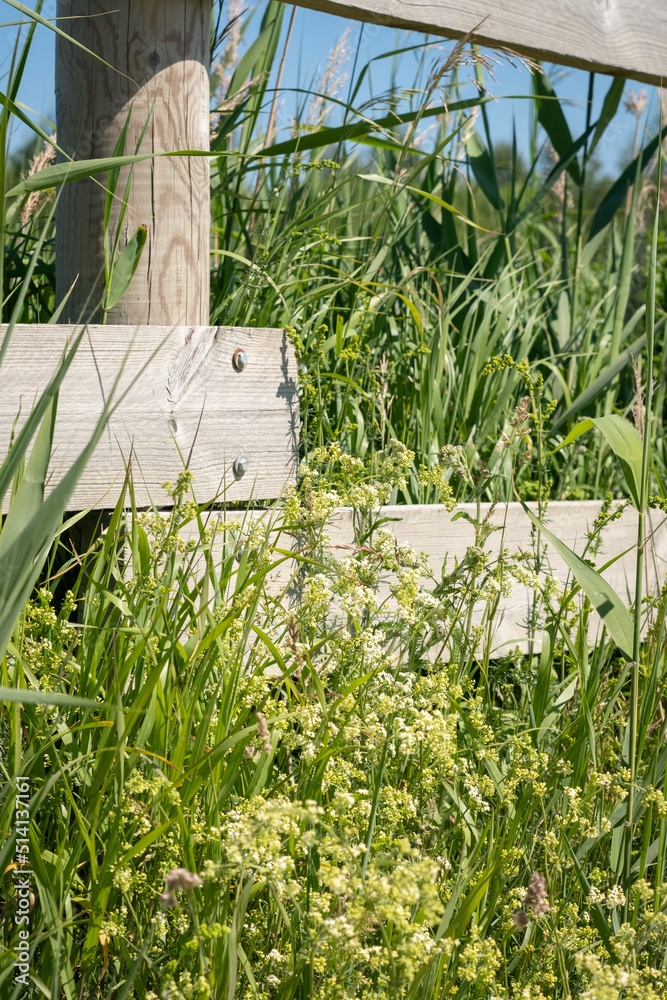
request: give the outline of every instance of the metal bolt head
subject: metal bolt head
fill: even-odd
[[[248,470],[250,465],[248,457],[244,454],[241,454],[235,461],[233,465],[233,471],[235,476],[239,478],[243,476]]]
[[[248,363],[248,355],[244,349],[239,348],[235,350],[233,357],[233,366],[238,371],[242,371]]]

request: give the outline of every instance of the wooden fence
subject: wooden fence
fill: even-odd
[[[118,499],[127,467],[131,465],[137,506],[166,506],[171,501],[161,484],[174,479],[186,465],[194,475],[199,497],[210,499],[224,493],[226,500],[265,499],[279,495],[286,482],[294,478],[299,429],[296,362],[285,332],[271,329],[147,326],[135,331],[131,326],[89,326],[61,387],[49,482],[55,485],[83,450],[107,401],[117,406],[72,498],[72,509],[113,507]],[[17,325],[2,365],[3,392],[0,396],[0,448],[8,448],[18,412],[22,414],[17,430],[30,411],[31,405],[52,379],[65,345],[77,330],[69,326]],[[238,364],[238,352],[244,353],[244,365]]]
[[[209,110],[209,0],[100,0],[92,12],[90,0],[58,0],[59,26],[99,58],[58,38],[56,101],[59,145],[77,160],[112,155],[132,109],[125,150],[132,153],[144,130],[142,151],[155,154],[189,148],[203,155],[151,160],[135,166],[131,184],[125,167],[110,212],[112,241],[119,228],[117,248],[120,252],[140,224],[147,227],[147,246],[129,291],[105,317],[110,326],[91,326],[61,392],[53,465],[54,481],[79,453],[116,381],[117,410],[72,503],[75,509],[113,506],[127,462],[132,461],[139,505],[168,502],[160,483],[176,478],[185,461],[194,472],[199,500],[212,500],[226,486],[232,499],[275,497],[295,472],[298,450],[298,414],[294,357],[282,331],[212,328],[208,324],[210,213],[207,159]],[[662,0],[422,0],[298,0],[304,6],[366,21],[506,46],[529,55],[660,84],[667,69],[667,4]],[[105,190],[96,178],[63,186],[57,210],[57,281],[59,298],[69,294],[61,319],[76,321],[98,300],[104,264]],[[8,447],[18,411],[25,414],[57,365],[73,326],[17,327],[3,365],[3,393],[0,399],[0,447]],[[470,530],[438,507],[397,509],[396,535],[427,551],[435,565],[464,551]],[[549,510],[561,536],[577,547],[597,509],[596,504],[553,504]],[[522,638],[521,625],[531,598],[518,587],[493,640],[499,649]],[[524,516],[510,504],[503,536],[508,547],[527,545],[531,534]],[[662,581],[667,548],[661,528],[647,566],[649,590]],[[608,533],[609,553],[632,546],[635,535],[631,513]],[[627,555],[610,570],[616,587],[633,599]],[[350,526],[344,519],[332,529],[342,545],[352,544]],[[247,366],[234,365],[236,350],[247,352]]]
[[[378,513],[393,520],[384,527],[392,531],[400,543],[408,543],[417,553],[424,552],[436,580],[440,579],[443,565],[449,573],[460,563],[475,540],[473,526],[465,519],[457,519],[441,505],[386,506]],[[632,605],[635,589],[635,556],[637,536],[637,512],[628,507],[621,517],[603,529],[601,545],[594,559],[598,568],[606,566],[602,574],[622,599]],[[525,651],[528,646],[528,626],[535,598],[535,589],[514,580],[511,597],[502,599],[494,616],[490,642],[490,655],[498,658],[517,646]],[[534,530],[520,503],[495,506],[489,522],[498,529],[491,534],[485,546],[491,566],[505,548],[512,559],[521,553],[529,554],[528,566],[532,565],[536,546]],[[579,555],[583,555],[595,520],[603,504],[598,501],[570,502],[551,502],[545,522],[553,533]],[[661,512],[649,511],[647,516],[649,537],[646,551],[644,589],[645,595],[658,595],[667,573],[667,521]],[[352,509],[344,509],[336,514],[325,528],[331,540],[331,552],[338,560],[355,552],[355,538]],[[291,591],[291,600],[298,600],[299,590],[290,585],[299,568],[296,561],[286,561],[273,571],[267,583],[268,591],[274,596]],[[562,588],[573,583],[566,562],[547,543],[539,576],[543,582],[546,575],[554,576]],[[286,532],[273,538],[276,547],[299,552],[299,542]],[[214,565],[220,565],[226,543],[221,535],[213,539],[211,550]],[[378,600],[389,598],[394,575],[388,572],[380,581]],[[590,641],[594,642],[599,634],[601,622],[597,614],[592,612],[589,634]],[[281,523],[271,511],[253,511],[251,518],[263,517],[269,524]],[[534,648],[540,651],[543,617],[542,612],[533,638]],[[456,509],[476,518],[477,509],[475,504],[461,504]],[[198,530],[188,526],[181,534],[185,541],[197,540]],[[474,614],[473,625],[484,621],[485,605],[479,604]],[[203,572],[204,564],[202,559],[193,563],[194,575]],[[491,504],[481,504],[481,517],[488,515]],[[433,588],[426,582],[425,590]]]
[[[667,75],[667,5],[661,0],[501,0],[416,0],[410,3],[399,0],[298,0],[297,5],[379,25],[386,25],[455,38],[469,36],[484,45],[509,47],[512,51],[533,57],[597,72],[626,76],[660,86]]]

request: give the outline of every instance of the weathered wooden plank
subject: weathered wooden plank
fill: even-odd
[[[126,153],[134,153],[146,126],[140,152],[155,153],[183,149],[209,150],[209,78],[210,0],[58,0],[59,26],[102,59],[97,60],[58,35],[56,54],[56,113],[59,145],[77,160],[111,156],[131,108]],[[208,158],[160,158],[135,165],[119,242],[120,251],[141,224],[148,228],[148,241],[128,294],[109,314],[108,322],[131,325],[201,325],[209,322],[210,191]],[[63,186],[57,208],[56,245],[57,296],[59,302],[76,280],[62,317],[64,322],[90,320],[104,288],[104,176]],[[111,246],[117,228],[128,172],[122,170],[111,215]]]
[[[467,548],[474,543],[474,528],[464,519],[452,520],[453,515],[437,504],[382,508],[381,514],[397,520],[383,526],[392,530],[399,542],[408,542],[417,552],[426,551],[430,567],[438,580],[445,560],[449,572],[465,556]],[[616,561],[604,571],[604,577],[629,604],[634,598],[635,560],[634,551],[637,535],[637,513],[628,508],[619,520],[613,522],[604,530],[597,560],[598,567],[617,556]],[[490,650],[493,657],[502,656],[517,646],[525,651],[528,646],[527,622],[535,599],[533,589],[514,581],[511,598],[502,599],[494,618]],[[508,549],[512,557],[520,552],[533,553],[535,544],[531,524],[520,504],[497,505],[490,521],[502,530],[493,532],[485,547],[493,564],[502,549]],[[550,530],[579,554],[583,552],[589,531],[601,508],[599,501],[554,502],[549,505],[547,523]],[[645,588],[647,594],[658,594],[667,572],[667,528],[663,514],[651,511],[648,516],[652,536],[647,550]],[[327,527],[334,555],[340,559],[354,551],[353,513],[349,509],[338,512]],[[276,596],[288,588],[298,564],[286,562],[273,572],[268,585],[270,592]],[[564,585],[569,577],[566,563],[548,546],[542,579],[547,572]],[[392,577],[388,573],[379,587],[379,601],[388,597]],[[298,545],[288,536],[278,536],[276,546],[298,550]],[[590,642],[595,642],[600,630],[600,619],[593,614],[590,630]],[[214,559],[221,559],[223,541],[215,540],[212,548]],[[457,509],[476,517],[475,504],[461,504]],[[474,614],[473,625],[483,621],[484,608],[480,604]],[[189,528],[182,533],[186,540],[196,538],[196,531]],[[256,510],[250,516],[271,519],[274,515]],[[541,636],[538,628],[534,647],[537,652],[541,647]],[[481,504],[482,517],[488,513],[490,504]],[[201,561],[193,570],[201,571]]]
[[[662,0],[501,0],[361,0],[296,0],[297,5],[379,25],[395,26],[456,38],[472,33],[477,41],[485,45],[501,45],[526,55],[592,71],[626,76],[660,86],[667,75],[667,4]]]
[[[125,393],[73,497],[70,509],[112,507],[117,500],[124,475],[124,462],[131,458],[138,506],[167,505],[169,501],[161,483],[175,479],[188,457],[199,501],[209,501],[226,489],[227,500],[277,497],[286,482],[293,478],[298,455],[298,410],[296,366],[293,351],[283,330],[210,327],[154,327],[89,326],[60,391],[51,478],[56,483],[85,445],[117,379],[116,399]],[[75,329],[67,326],[18,325],[3,362],[0,401],[0,450],[8,447],[15,418],[21,410],[22,421],[55,372],[62,348]],[[242,453],[248,457],[249,470],[240,478],[234,476],[231,465]],[[246,351],[249,362],[241,372],[235,369],[232,356],[238,347]]]
[[[390,526],[398,540],[428,554],[430,567],[438,578],[445,558],[449,570],[454,568],[455,560],[464,558],[467,547],[474,544],[474,528],[462,518],[452,522],[453,515],[436,505],[415,505],[402,508],[384,508],[383,513],[401,519]],[[618,558],[602,575],[629,604],[634,598],[635,561],[634,552],[637,536],[637,515],[635,509],[627,509],[618,521],[612,522],[603,534],[596,565],[601,566],[613,558]],[[494,620],[491,649],[493,655],[502,655],[515,646],[527,649],[526,623],[535,597],[531,589],[515,581],[511,597],[502,601]],[[601,508],[599,501],[569,502],[552,502],[548,508],[547,527],[579,555],[583,552],[589,531]],[[504,547],[512,554],[534,551],[534,540],[531,523],[518,502],[495,508],[490,522],[503,530],[493,532],[484,547],[493,562]],[[649,546],[645,568],[645,588],[647,593],[658,593],[667,572],[667,530],[662,514],[650,511],[649,521],[655,533]],[[329,531],[334,545],[350,544],[353,536],[350,512],[340,516]],[[563,584],[570,578],[567,566],[557,553],[547,545],[545,570]],[[600,626],[599,618],[594,614],[589,637],[594,641]],[[476,517],[475,504],[463,504],[456,508]],[[474,616],[474,624],[481,623],[483,610],[480,606]],[[480,509],[483,517],[489,512],[490,504],[483,504]],[[387,580],[381,593],[386,596],[390,584]],[[535,649],[542,648],[539,636]]]

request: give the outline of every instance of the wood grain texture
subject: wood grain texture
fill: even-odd
[[[131,458],[138,506],[168,506],[169,499],[161,484],[166,480],[175,481],[189,455],[196,496],[201,503],[217,497],[224,488],[227,500],[276,497],[294,476],[298,454],[298,411],[296,362],[284,330],[201,327],[192,328],[95,326],[88,329],[60,391],[50,481],[57,482],[89,439],[105,399],[123,397],[72,499],[70,510],[112,507],[118,498],[124,475],[124,462]],[[23,421],[36,397],[44,390],[54,373],[64,345],[75,329],[67,326],[17,325],[3,364],[3,391],[0,395],[0,451],[7,449],[17,414],[21,410]],[[232,472],[233,461],[241,454],[249,456],[249,471],[237,481]],[[250,360],[242,373],[235,370],[232,363],[234,350],[242,347]]]
[[[132,107],[126,152],[134,154],[144,127],[148,125],[139,152],[154,153],[184,149],[209,150],[209,77],[210,0],[58,0],[59,27],[106,61],[107,65],[58,36],[56,54],[56,111],[59,145],[77,160],[110,156]],[[158,158],[133,166],[132,187],[120,240],[120,250],[141,224],[148,227],[148,239],[138,270],[124,299],[109,314],[109,322],[130,325],[207,325],[209,317],[210,192],[208,159],[204,157]],[[62,318],[63,322],[90,319],[101,298],[104,257],[103,234],[105,193],[103,176],[63,186],[57,210],[56,246],[58,302],[77,281]],[[111,223],[112,234],[116,231],[128,168],[121,172]]]
[[[351,0],[296,0],[297,5],[379,25],[397,26],[457,38],[472,32],[481,44],[506,46],[519,53],[592,71],[626,76],[660,86],[663,77],[667,78],[667,4],[662,0],[352,0]]]
[[[397,519],[383,526],[392,530],[399,542],[410,544],[414,550],[427,552],[429,565],[438,580],[445,560],[448,573],[464,556],[469,545],[474,545],[474,528],[463,519],[452,520],[453,515],[437,504],[382,508],[381,515]],[[621,556],[602,575],[630,605],[634,597],[634,548],[637,536],[637,517],[635,509],[627,509],[619,520],[613,522],[605,529],[596,565],[601,566],[614,557]],[[502,600],[494,619],[490,648],[492,657],[503,656],[518,645],[524,652],[528,647],[526,624],[534,598],[532,590],[514,580],[512,596]],[[492,533],[485,548],[493,562],[504,547],[513,555],[522,552],[533,553],[532,525],[519,503],[497,506],[490,520],[502,530]],[[586,536],[601,508],[599,501],[550,503],[546,525],[570,547],[581,555],[586,543]],[[658,594],[667,573],[667,527],[660,512],[650,511],[648,517],[652,537],[647,549],[645,593]],[[330,536],[333,553],[339,560],[354,551],[353,513],[350,509],[338,512],[326,529]],[[268,589],[275,597],[288,589],[298,564],[285,562],[271,576]],[[548,547],[546,570],[564,584],[569,578],[566,563]],[[392,578],[388,573],[379,586],[379,600],[387,599]],[[589,635],[591,643],[595,642],[600,630],[600,618],[593,614]],[[275,544],[298,552],[298,547],[290,536],[279,536]],[[456,509],[476,517],[475,504],[460,504]],[[479,605],[474,615],[474,625],[482,622],[485,608]],[[275,520],[276,514],[256,511],[252,516]],[[534,643],[537,651],[542,647],[539,629]],[[219,560],[222,541],[213,544],[214,559],[217,548]],[[189,540],[196,537],[196,532],[185,530],[184,537]],[[490,504],[482,504],[482,516],[488,513]]]

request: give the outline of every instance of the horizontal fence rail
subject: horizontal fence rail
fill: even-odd
[[[403,0],[297,0],[297,5],[379,25],[395,26],[431,34],[459,37],[472,33],[480,44],[506,47],[521,54],[592,71],[624,76],[661,86],[667,74],[667,4],[662,0],[416,0],[408,4]]]
[[[275,498],[294,476],[298,459],[299,422],[296,365],[293,350],[283,330],[215,327],[157,327],[88,326],[60,389],[50,479],[52,487],[83,450],[107,401],[118,404],[70,502],[71,510],[113,507],[119,497],[127,466],[131,464],[137,507],[169,505],[170,499],[162,483],[175,480],[186,464],[192,473],[199,501]],[[0,448],[5,449],[54,375],[65,348],[77,332],[76,327],[49,325],[16,325],[2,367],[2,393],[0,397]]]
[[[452,514],[440,505],[387,506],[378,511],[379,517],[392,519],[382,526],[391,530],[399,543],[408,543],[417,553],[424,552],[437,581],[445,564],[448,573],[465,557],[468,547],[475,544],[474,527],[464,519],[453,520],[455,513],[462,511],[477,518],[476,504],[460,504]],[[484,642],[488,642],[491,657],[498,658],[518,647],[525,653],[531,641],[536,652],[540,651],[544,609],[540,613],[532,641],[527,626],[535,599],[535,589],[513,580],[511,597],[501,599]],[[608,564],[601,574],[629,606],[634,598],[637,512],[628,507],[619,519],[611,522],[603,531],[601,545],[595,557],[595,565],[600,568]],[[527,552],[531,558],[524,564],[530,568],[536,547],[535,529],[519,503],[495,506],[491,514],[491,523],[499,529],[491,534],[485,546],[492,566],[502,550],[507,550],[511,559]],[[551,502],[545,521],[549,530],[578,554],[583,554],[591,530],[603,504],[598,501]],[[667,526],[664,515],[658,511],[648,511],[650,538],[646,549],[644,593],[657,596],[667,573]],[[346,508],[336,514],[326,528],[331,552],[339,560],[355,552],[354,511]],[[272,573],[267,586],[273,597],[285,593],[293,600],[299,600],[296,561],[286,561]],[[543,582],[547,575],[555,577],[562,587],[573,583],[566,563],[547,542],[543,552],[543,564],[538,576]],[[298,540],[286,533],[274,536],[276,547],[300,552]],[[250,511],[248,518],[262,517],[274,525],[280,525],[279,511]],[[588,638],[592,644],[600,637],[601,619],[592,612]],[[215,536],[211,548],[214,563],[220,563],[225,543],[220,536]],[[388,572],[380,583],[378,603],[389,596],[392,576]],[[485,622],[486,605],[478,604],[473,617],[473,624],[478,625]],[[181,533],[186,542],[198,538],[197,527],[188,526]],[[481,514],[484,518],[491,510],[491,504],[481,504]],[[203,560],[201,556],[193,568],[195,573],[203,571]],[[536,504],[528,504],[531,510],[536,511]],[[372,538],[364,544],[372,548]]]

